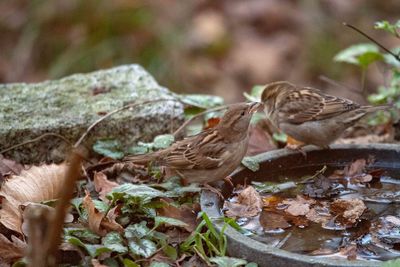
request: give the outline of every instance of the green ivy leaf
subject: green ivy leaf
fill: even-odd
[[[246,167],[252,171],[255,172],[259,170],[260,166],[259,167],[259,162],[252,157],[244,157],[241,163]]]
[[[246,260],[237,258],[229,257],[223,256],[225,257],[213,257],[209,259],[211,263],[212,262],[215,263],[219,267],[236,267],[248,264]]]
[[[109,157],[113,159],[120,159],[124,157],[124,153],[122,148],[122,144],[117,140],[111,139],[105,139],[101,140],[97,140],[93,146],[93,150],[101,155]]]
[[[376,24],[375,25],[375,29],[383,30],[390,33],[391,34],[397,37],[399,36],[399,33],[395,30],[400,29],[400,20],[399,20],[394,24],[392,24],[385,20],[374,23]]]
[[[83,240],[84,242],[93,243],[98,243],[100,240],[100,236],[99,236],[96,234],[85,228],[64,228],[64,235],[67,236],[73,236],[79,239],[79,240]]]
[[[186,104],[189,105],[200,108],[207,109],[223,105],[224,101],[222,97],[210,95],[200,94],[182,94],[178,96],[181,101]]]
[[[127,199],[131,198],[138,199],[143,203],[146,203],[157,197],[162,197],[167,196],[162,192],[160,191],[145,185],[132,184],[126,183],[127,184],[123,184],[116,187],[109,193],[107,195],[108,198],[114,201],[120,199]]]
[[[165,245],[163,248],[163,252],[171,259],[175,261],[178,257],[178,253],[176,248],[175,248],[170,245]]]
[[[124,259],[123,260],[124,267],[140,267],[140,265],[136,263],[129,259],[126,258]]]
[[[159,135],[154,138],[153,142],[154,148],[159,149],[163,149],[168,147],[173,143],[175,139],[173,135],[169,134],[165,134],[163,135]]]
[[[335,55],[334,60],[338,62],[343,62],[357,65],[364,68],[368,67],[372,63],[379,60],[383,60],[383,55],[379,52],[379,48],[376,45],[367,43],[353,45],[341,51]]]
[[[71,244],[77,246],[84,248],[88,252],[91,257],[96,257],[106,252],[110,252],[111,250],[101,245],[97,245],[87,244],[83,243],[82,241],[75,237],[71,237],[69,236],[65,237],[66,241]]]
[[[123,240],[119,233],[117,232],[110,232],[103,238],[102,242],[104,246],[112,251],[119,253],[124,253],[128,252],[128,248],[127,247],[123,245]]]
[[[155,224],[154,228],[156,228],[162,224],[166,224],[171,226],[184,227],[188,226],[186,223],[180,220],[173,218],[161,216],[157,216],[153,219],[155,220]]]
[[[146,222],[144,220],[143,222],[135,224],[132,224],[127,227],[124,232],[124,236],[128,239],[136,238],[139,239],[145,237],[150,231],[150,229],[146,226]]]
[[[146,258],[150,257],[151,256],[157,251],[157,247],[155,243],[153,241],[146,239],[129,239],[128,242],[129,250],[134,254],[142,256]]]

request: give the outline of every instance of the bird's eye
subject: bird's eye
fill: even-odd
[[[245,115],[245,111],[242,111],[241,116],[244,116]]]

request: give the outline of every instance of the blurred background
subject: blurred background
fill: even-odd
[[[177,92],[220,94],[228,103],[243,100],[243,91],[248,91],[255,85],[283,79],[302,85],[315,86],[361,102],[365,101],[357,91],[360,86],[361,74],[359,68],[346,64],[334,62],[333,58],[336,53],[354,43],[367,42],[364,37],[341,24],[345,21],[353,24],[389,47],[397,45],[398,40],[383,32],[374,29],[374,22],[380,20],[399,20],[400,0],[351,0],[320,1],[304,0],[180,0],[147,0],[83,0],[0,0],[0,83],[21,82],[35,82],[62,77],[74,73],[91,71],[123,64],[140,63],[163,85]],[[386,69],[383,63],[377,63],[367,70],[366,90],[373,92],[379,84],[384,83]],[[327,83],[320,79],[322,75],[357,90],[350,90]]]

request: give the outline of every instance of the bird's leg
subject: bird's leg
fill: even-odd
[[[204,183],[203,186],[205,190],[208,190],[216,194],[222,199],[224,199],[224,197],[221,192],[221,191],[211,186],[207,183]]]
[[[233,187],[234,189],[234,185],[232,181],[232,177],[228,176],[223,179],[225,182],[226,183]]]

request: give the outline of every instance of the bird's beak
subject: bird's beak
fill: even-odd
[[[249,107],[249,113],[253,114],[254,113],[258,111],[259,111],[260,108],[263,104],[259,102],[250,102],[252,103],[248,103]]]

